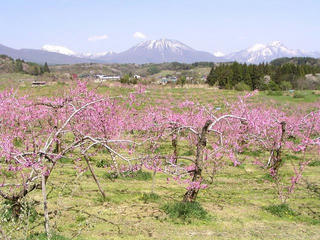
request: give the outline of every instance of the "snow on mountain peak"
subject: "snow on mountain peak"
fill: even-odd
[[[256,44],[251,47],[228,55],[227,58],[240,62],[255,63],[268,62],[273,60],[277,58],[286,57],[294,57],[305,56],[306,54],[299,50],[296,50],[290,49],[285,46],[279,41],[274,41],[270,43],[265,45],[266,44]]]
[[[83,57],[93,59],[105,56],[110,56],[116,54],[115,52],[111,51],[105,51],[107,52],[95,53],[89,53],[91,52],[77,54],[78,57]]]
[[[279,41],[274,41],[270,43],[269,46],[275,47],[279,47],[283,46],[281,42]]]
[[[167,50],[177,51],[182,50],[191,50],[193,49],[184,44],[180,42],[175,40],[164,39],[160,39],[158,40],[149,40],[141,43],[136,46],[136,48],[146,48],[150,50],[155,50],[155,49],[160,51]]]
[[[59,53],[71,56],[75,56],[87,59],[96,59],[111,62],[122,62],[126,63],[131,62],[139,63],[156,62],[174,62],[172,61],[183,62],[210,61],[222,61],[227,60],[245,63],[256,64],[264,62],[269,62],[275,59],[285,57],[303,57],[308,56],[315,57],[319,57],[320,53],[314,52],[309,52],[298,50],[288,48],[279,41],[275,41],[265,44],[259,43],[240,51],[231,53],[227,55],[219,51],[214,52],[214,54],[196,50],[176,40],[166,39],[159,39],[157,40],[150,40],[142,42],[131,48],[121,53],[108,52],[96,53],[76,53],[66,47],[46,44],[42,48],[42,50]]]
[[[252,47],[248,48],[248,52],[254,52],[264,49],[266,46],[263,44],[258,44],[260,43],[253,45]]]
[[[116,54],[115,52],[111,51],[107,51],[99,53],[92,53],[88,52],[84,53],[77,53],[65,47],[56,45],[51,45],[47,44],[42,47],[42,50],[50,52],[53,52],[62,54],[70,56],[74,56],[82,58],[86,58],[93,59],[98,58],[104,56],[110,56]]]
[[[71,56],[76,54],[76,53],[69,49],[63,46],[53,45],[45,44],[47,45],[43,45],[43,47],[41,49],[45,51],[58,53]]]
[[[226,55],[224,53],[220,51],[217,51],[213,53],[214,55],[214,56],[218,57],[222,57]]]

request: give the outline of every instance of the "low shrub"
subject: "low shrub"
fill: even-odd
[[[283,94],[283,92],[281,91],[273,91],[269,90],[268,92],[267,90],[267,95],[272,96],[282,96]]]
[[[290,82],[286,81],[282,81],[280,84],[280,89],[283,91],[287,91],[291,89],[292,89],[292,84]]]
[[[305,96],[303,93],[299,92],[295,92],[293,96],[293,98],[304,98]]]
[[[242,81],[238,83],[235,85],[235,90],[240,91],[249,91],[251,90],[250,86],[245,83]]]
[[[271,80],[268,84],[268,88],[269,90],[277,92],[281,90],[278,84]]]

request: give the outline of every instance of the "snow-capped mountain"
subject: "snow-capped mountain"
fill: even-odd
[[[163,39],[157,40],[150,40],[140,43],[126,51],[120,53],[113,56],[109,56],[98,58],[100,60],[104,60],[109,62],[122,63],[137,63],[139,64],[148,63],[179,62],[186,63],[190,63],[202,61],[223,61],[223,58],[216,57],[212,54],[207,52],[201,51],[196,50],[180,42],[175,40]]]
[[[73,51],[68,48],[63,46],[53,45],[46,44],[40,49],[49,52],[51,52],[63,54],[65,55],[79,57],[79,58],[94,59],[99,58],[105,56],[110,56],[116,54],[116,53],[112,51],[108,51],[99,53],[77,53]]]
[[[76,56],[76,53],[69,49],[65,47],[56,45],[52,45],[46,44],[47,45],[42,45],[44,46],[40,49],[48,52],[51,52],[58,53],[70,56]]]
[[[91,59],[95,59],[103,57],[116,55],[118,53],[116,53],[112,51],[105,51],[107,52],[95,53],[80,53],[75,55],[78,57]]]
[[[223,57],[227,54],[224,54],[224,53],[220,51],[217,51],[213,53],[214,56],[219,57]]]
[[[320,52],[308,52],[301,50],[293,50],[286,47],[278,41],[267,44],[256,44],[249,48],[233,53],[225,55],[221,52],[216,52],[213,54],[203,51],[196,50],[176,40],[162,39],[158,40],[150,40],[142,42],[127,50],[119,53],[112,52],[92,53],[77,53],[63,46],[45,44],[41,49],[15,49],[0,45],[0,54],[4,54],[14,58],[18,58],[38,63],[59,64],[68,64],[93,62],[104,63],[135,63],[139,64],[148,63],[178,62],[185,63],[191,63],[204,61],[215,62],[236,61],[257,64],[255,63],[269,62],[277,58],[288,57],[309,57],[320,58]]]
[[[158,39],[160,40],[151,40],[143,42],[133,47],[134,50],[138,50],[142,48],[143,49],[156,50],[161,52],[166,51],[170,51],[178,53],[182,53],[180,52],[187,50],[192,51],[194,50],[190,47],[176,40],[162,39]]]
[[[75,56],[59,53],[55,51],[49,51],[38,49],[16,49],[5,46],[0,44],[0,54],[2,54],[6,55],[15,59],[24,59],[22,60],[38,63],[43,64],[46,62],[49,64],[73,64],[89,62],[95,61],[90,59],[80,58]]]
[[[293,50],[288,48],[278,41],[274,41],[266,45],[264,44],[256,44],[249,48],[233,53],[226,55],[225,57],[233,61],[251,63],[255,64],[265,62],[269,62],[275,59],[285,57],[299,57],[312,56],[316,57],[317,54],[315,52],[314,54],[301,51],[302,50]]]

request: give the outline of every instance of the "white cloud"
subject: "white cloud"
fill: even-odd
[[[133,35],[134,38],[143,39],[147,38],[146,37],[146,35],[140,32],[135,32]]]
[[[92,36],[88,38],[88,41],[97,41],[104,40],[108,38],[108,35],[104,34],[104,35],[97,36],[96,34],[96,36]]]

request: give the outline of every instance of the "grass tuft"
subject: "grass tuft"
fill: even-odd
[[[10,221],[14,221],[18,220],[18,218],[21,220],[26,220],[30,222],[31,223],[35,222],[38,216],[38,214],[35,208],[34,203],[25,201],[20,203],[20,202],[15,203],[9,200],[5,200],[0,207],[0,218],[1,220],[5,220],[6,222]],[[16,208],[16,215],[18,212],[19,216],[15,216],[14,212],[14,208]]]
[[[316,160],[311,162],[308,164],[308,166],[313,167],[315,167],[320,166],[320,161]]]
[[[154,202],[158,201],[160,198],[161,197],[157,194],[153,193],[143,193],[143,194],[140,199],[141,200],[145,203]]]
[[[293,98],[305,98],[305,94],[304,94],[300,92],[295,92],[293,96]]]
[[[27,240],[47,240],[47,237],[45,233],[35,233],[37,234],[33,234],[27,237]],[[53,234],[51,238],[51,240],[69,240],[71,239],[55,234]]]
[[[114,180],[117,179],[122,179],[126,180],[126,179],[130,180],[135,179],[133,180],[145,181],[150,180],[152,179],[152,175],[150,172],[146,172],[141,170],[139,170],[134,172],[130,171],[126,172],[122,172],[122,175],[120,176],[118,176],[116,172],[106,172],[103,177],[106,179]]]
[[[283,203],[284,204],[275,205],[271,205],[265,208],[265,210],[266,210],[272,214],[279,217],[292,217],[297,216],[297,212],[296,214],[288,205]]]
[[[193,219],[206,220],[210,217],[209,216],[206,210],[197,202],[177,202],[173,203],[169,203],[165,204],[162,208],[167,215],[169,215],[170,218],[175,219],[180,219],[184,221]]]

